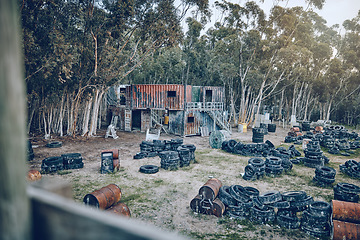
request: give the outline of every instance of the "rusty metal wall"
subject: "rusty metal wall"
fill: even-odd
[[[214,131],[214,121],[209,115],[207,112],[199,111],[187,111],[186,114],[186,119],[185,124],[184,135],[199,135],[200,133],[200,127],[207,127],[210,132]],[[194,117],[194,122],[192,123],[187,122],[188,118],[188,117]],[[216,124],[215,125],[215,130],[221,130]]]
[[[184,109],[184,86],[182,85],[171,84],[157,85],[153,84],[147,85],[138,84],[140,85],[131,85],[130,93],[131,99],[130,107],[133,109],[145,109],[149,108],[158,109],[181,110]],[[175,91],[177,96],[172,97],[168,97],[168,91]]]

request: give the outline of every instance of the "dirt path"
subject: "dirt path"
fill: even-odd
[[[283,230],[277,226],[261,225],[239,222],[224,217],[219,219],[214,216],[203,215],[192,212],[189,206],[191,199],[196,196],[200,187],[211,177],[215,177],[222,181],[223,185],[231,185],[236,184],[255,187],[262,193],[272,190],[304,190],[316,199],[329,201],[333,193],[331,188],[320,188],[309,183],[314,175],[314,169],[295,165],[291,175],[284,175],[278,178],[268,178],[250,182],[243,180],[241,176],[248,161],[249,157],[230,154],[220,150],[210,148],[208,137],[193,136],[184,138],[184,144],[194,144],[196,148],[196,157],[197,163],[175,171],[169,171],[162,169],[156,174],[143,174],[138,171],[141,165],[151,164],[160,166],[160,158],[156,157],[137,160],[132,158],[139,150],[139,145],[145,138],[145,133],[133,132],[118,132],[119,139],[104,138],[105,132],[100,130],[98,137],[86,138],[79,138],[59,137],[51,140],[63,141],[63,147],[52,149],[45,147],[46,142],[37,136],[31,139],[34,149],[35,159],[29,163],[30,168],[40,170],[42,159],[52,156],[58,156],[65,153],[81,153],[83,157],[84,168],[52,174],[46,174],[45,177],[71,181],[75,201],[81,203],[83,198],[86,194],[114,182],[122,189],[123,196],[121,201],[126,203],[130,209],[132,217],[164,229],[183,233],[195,239],[238,239],[242,237],[246,239],[309,239],[302,232],[293,230]],[[100,150],[118,148],[120,152],[120,171],[113,174],[100,174]],[[265,135],[265,140],[270,140],[276,147],[281,144],[288,145],[283,143],[289,129],[278,128],[276,132]],[[231,138],[238,141],[250,143],[252,135],[251,130],[246,133],[233,132]],[[345,162],[348,158],[326,154],[331,157],[332,166],[339,172],[338,165]],[[360,185],[358,180],[348,178],[340,174],[336,181],[345,181]],[[177,136],[162,134],[160,139],[169,140]],[[359,161],[359,157],[352,158]]]

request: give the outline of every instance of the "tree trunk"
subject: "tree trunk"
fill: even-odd
[[[84,135],[88,134],[89,130],[88,129],[90,117],[91,108],[92,104],[92,99],[94,98],[90,97],[91,98],[87,100],[85,105],[84,114],[83,124],[82,131],[82,136],[86,136]]]
[[[0,139],[0,159],[1,163],[0,172],[0,239],[23,240],[31,239],[31,220],[30,202],[26,192],[26,183],[25,178],[27,169],[26,160],[26,108],[23,64],[19,22],[20,18],[18,14],[19,9],[17,1],[9,0],[2,0],[0,3],[0,14],[1,18],[0,25],[0,103]]]
[[[105,92],[104,88],[98,89],[98,87],[95,91],[94,104],[93,103],[92,115],[91,119],[89,136],[95,136],[96,134],[97,124],[99,111],[99,107],[102,99],[102,97]]]

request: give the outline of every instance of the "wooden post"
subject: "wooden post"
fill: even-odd
[[[19,11],[18,1],[12,0],[1,0],[0,5],[0,112],[0,161],[1,165],[0,170],[0,239],[11,240],[31,239],[30,228],[30,220],[29,201],[26,192],[26,130],[25,123],[26,119],[25,100],[25,94],[23,72],[23,60],[21,50],[20,32],[18,11]]]

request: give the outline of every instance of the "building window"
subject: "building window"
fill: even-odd
[[[206,90],[205,94],[206,100],[206,102],[212,102],[212,90]]]
[[[176,91],[167,91],[167,97],[176,97]]]
[[[187,122],[190,123],[194,123],[194,117],[188,117]]]

